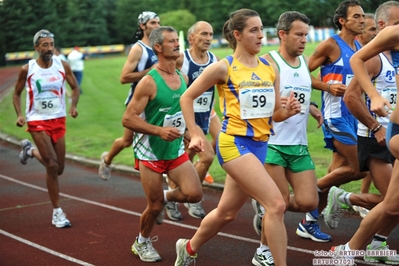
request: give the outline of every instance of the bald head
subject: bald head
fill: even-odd
[[[210,47],[211,43],[213,39],[213,29],[211,25],[207,22],[205,21],[198,21],[190,27],[187,34],[187,38],[190,44],[190,46],[201,51],[207,51]]]

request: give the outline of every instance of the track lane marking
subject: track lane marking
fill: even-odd
[[[51,249],[45,247],[35,243],[28,240],[15,235],[7,232],[1,229],[0,230],[0,234],[1,234],[8,237],[40,250],[48,253],[61,258],[75,263],[80,265],[89,266],[94,266],[94,265],[84,261],[66,255]]]
[[[132,215],[140,217],[141,213],[128,210],[113,206],[82,198],[63,193],[60,193],[60,197],[61,196],[78,201],[112,210]],[[0,178],[29,187],[35,189],[42,191],[47,193],[47,189],[34,185],[0,174]],[[237,240],[254,243],[258,244],[259,240],[248,238],[230,234],[219,232],[217,235]],[[198,227],[179,223],[167,220],[164,220],[163,224],[165,223],[180,227],[194,230],[198,230]],[[288,250],[310,254],[314,254],[315,250],[311,250],[294,247],[288,246],[287,247]],[[381,264],[369,263],[362,260],[355,260],[356,262],[368,265],[383,266],[387,264]]]

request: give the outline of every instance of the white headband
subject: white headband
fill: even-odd
[[[159,16],[155,13],[151,11],[145,11],[141,13],[138,17],[138,25],[142,24],[146,24],[148,21],[157,17]]]

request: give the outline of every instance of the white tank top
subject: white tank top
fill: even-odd
[[[381,62],[381,69],[379,74],[371,80],[378,93],[388,100],[393,108],[395,108],[397,95],[397,91],[394,66],[392,64],[382,52],[379,55]],[[389,120],[389,116],[392,112],[386,117],[379,117],[374,113],[370,111],[371,104],[370,99],[367,95],[363,93],[362,98],[365,102],[366,106],[371,114],[377,121],[379,123],[386,128],[388,125]],[[358,126],[357,135],[364,137],[373,137],[374,139],[374,134],[365,125],[358,121]]]
[[[269,144],[280,145],[308,145],[307,136],[307,125],[311,95],[311,79],[307,64],[303,56],[299,56],[300,63],[298,67],[293,67],[286,62],[277,51],[272,51],[268,54],[274,59],[279,69],[280,75],[280,92],[281,96],[288,96],[292,90],[294,92],[296,97],[301,104],[301,112],[289,118],[282,122],[273,122],[273,127],[275,134],[269,138]]]
[[[28,122],[31,121],[45,120],[63,117],[66,117],[66,109],[65,100],[66,84],[65,86],[66,77],[65,70],[60,59],[56,57],[53,57],[51,67],[44,69],[38,65],[35,59],[30,60],[28,64],[29,68],[26,83],[26,88],[27,92],[26,97],[26,118]]]

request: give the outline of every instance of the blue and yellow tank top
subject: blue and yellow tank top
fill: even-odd
[[[232,56],[229,56],[224,59],[228,65],[228,72],[225,83],[217,85],[219,95],[220,107],[223,114],[223,119],[221,131],[227,134],[232,135],[249,137],[257,141],[267,141],[270,134],[274,134],[272,127],[272,117],[275,105],[275,95],[274,84],[276,75],[272,66],[268,61],[262,58],[258,58],[259,65],[254,68],[249,68],[243,65],[236,59]]]

